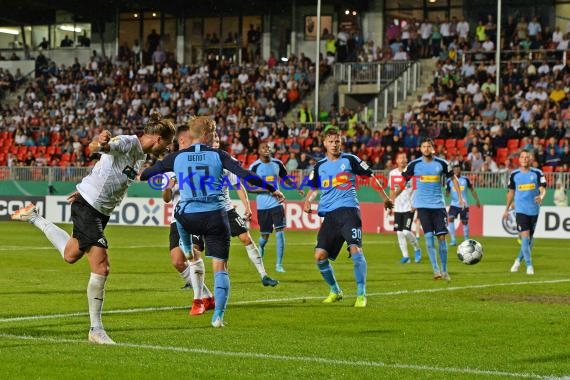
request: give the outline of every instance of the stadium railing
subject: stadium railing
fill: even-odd
[[[334,77],[337,82],[343,84],[348,84],[349,88],[355,84],[371,84],[376,83],[379,90],[384,84],[392,81],[399,76],[416,62],[410,61],[390,61],[388,62],[373,62],[367,63],[363,62],[353,63],[336,63],[333,68]]]
[[[565,65],[567,61],[567,51],[552,49],[538,49],[530,50],[521,49],[519,50],[501,50],[501,63],[504,64],[507,62],[518,63],[531,61],[532,62],[541,63],[545,61],[550,64],[557,63],[561,63]],[[476,50],[478,51],[467,51],[462,54],[461,58],[462,64],[465,64],[467,57],[471,57],[472,63],[488,62],[495,59],[496,54],[496,50],[488,51]]]

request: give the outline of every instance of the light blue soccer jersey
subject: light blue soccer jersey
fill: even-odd
[[[442,187],[444,179],[454,175],[449,165],[445,160],[435,157],[429,162],[425,161],[423,156],[410,162],[403,173],[404,178],[408,181],[414,181],[412,184],[415,188],[413,203],[414,208],[421,208],[436,209],[445,208],[444,197]]]
[[[515,212],[532,216],[538,215],[540,207],[535,201],[536,196],[540,195],[539,188],[542,187],[546,187],[546,180],[541,170],[531,168],[527,171],[522,171],[518,169],[512,172],[509,179],[508,188],[514,191]]]
[[[223,177],[223,169],[226,169],[247,181],[251,185],[266,189],[271,192],[275,191],[274,187],[269,184],[265,184],[260,177],[240,166],[239,162],[230,156],[227,152],[200,144],[195,144],[188,148],[169,155],[163,160],[144,170],[141,176],[141,180],[145,180],[157,174],[174,171],[176,175],[180,193],[180,199],[179,204],[184,213],[191,213],[213,211],[225,208],[225,200],[222,187],[228,183]]]
[[[259,159],[254,162],[250,167],[250,170],[258,175],[268,183],[273,185],[274,187],[278,188],[279,178],[283,178],[287,176],[287,171],[282,162],[277,159],[273,158],[267,163],[265,163]],[[269,193],[258,193],[256,199],[256,206],[258,210],[264,210],[276,207],[280,205],[277,199]]]
[[[358,175],[370,177],[373,174],[368,165],[355,155],[343,153],[337,160],[330,160],[326,158],[318,161],[310,175],[311,186],[322,191],[318,208],[318,215],[322,217],[334,210],[343,207],[359,208],[359,203],[357,197],[355,186],[356,180]]]
[[[468,203],[467,190],[473,188],[472,184],[468,178],[464,176],[459,176],[458,180],[462,197],[465,202],[465,206],[468,207],[469,205]],[[451,200],[450,205],[456,207],[461,207],[459,200],[458,194],[455,189],[452,179],[447,179],[446,190],[450,192]]]

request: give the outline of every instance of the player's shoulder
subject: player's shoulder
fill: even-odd
[[[257,159],[257,160],[253,162],[250,166],[250,170],[255,170],[255,168],[259,167],[262,162],[260,159]]]
[[[449,162],[444,159],[440,158],[441,157],[434,156],[434,162],[436,162],[442,165],[449,166]]]
[[[389,176],[397,176],[402,174],[402,173],[398,168],[394,168],[396,169],[393,169],[389,172]]]
[[[420,157],[409,162],[404,171],[405,172],[409,170],[413,170],[414,167],[418,165],[418,164],[422,162],[422,158]]]
[[[277,164],[281,166],[283,165],[283,162],[280,160],[276,158],[271,158],[271,162]]]
[[[534,173],[538,175],[543,175],[543,174],[542,170],[541,170],[537,168],[531,167],[530,170],[531,173]]]

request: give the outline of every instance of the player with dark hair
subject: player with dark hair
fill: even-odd
[[[77,186],[77,191],[69,196],[68,200],[71,204],[71,219],[73,223],[73,233],[71,238],[67,232],[39,215],[34,205],[30,204],[11,215],[11,219],[29,222],[42,231],[58,251],[66,262],[75,263],[86,253],[91,269],[91,273],[87,288],[87,293],[91,326],[88,336],[90,342],[102,344],[115,344],[105,331],[101,319],[106,280],[109,274],[109,260],[107,252],[108,246],[104,230],[115,207],[119,205],[126,194],[128,186],[135,181],[138,173],[145,161],[147,154],[159,155],[168,149],[175,134],[175,129],[172,121],[163,119],[159,113],[153,113],[144,129],[144,134],[140,137],[133,135],[122,135],[111,138],[111,133],[105,129],[89,146],[91,152],[102,152],[101,159],[92,170]]]
[[[278,203],[277,199],[266,192],[255,190],[252,192],[257,192],[256,202],[259,226],[260,230],[259,247],[263,258],[265,251],[265,247],[271,234],[275,228],[276,235],[276,266],[275,268],[277,272],[285,272],[283,265],[285,242],[284,230],[286,226],[285,211],[283,205]],[[278,188],[279,178],[287,185],[296,188],[296,184],[289,178],[286,168],[280,160],[271,157],[271,153],[268,143],[262,142],[257,149],[261,157],[250,165],[250,170],[260,176],[267,182]],[[301,196],[305,196],[303,190],[298,190]]]
[[[406,181],[414,180],[416,189],[413,201],[413,206],[417,211],[424,233],[428,254],[432,267],[435,280],[442,279],[449,281],[450,277],[447,268],[447,261],[448,251],[445,237],[448,233],[447,226],[447,215],[442,187],[444,178],[451,178],[459,199],[458,203],[460,207],[465,207],[465,202],[461,194],[459,184],[448,163],[434,155],[434,141],[429,138],[424,138],[420,144],[421,157],[409,163],[403,174]],[[437,261],[434,238],[437,238],[441,267],[441,271]],[[399,188],[392,195],[392,201],[402,192],[404,188]]]

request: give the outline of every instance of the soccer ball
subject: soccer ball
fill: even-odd
[[[483,254],[483,249],[482,245],[478,242],[472,239],[469,239],[464,241],[458,246],[457,251],[457,256],[459,260],[465,264],[470,265],[475,264],[482,260]]]

